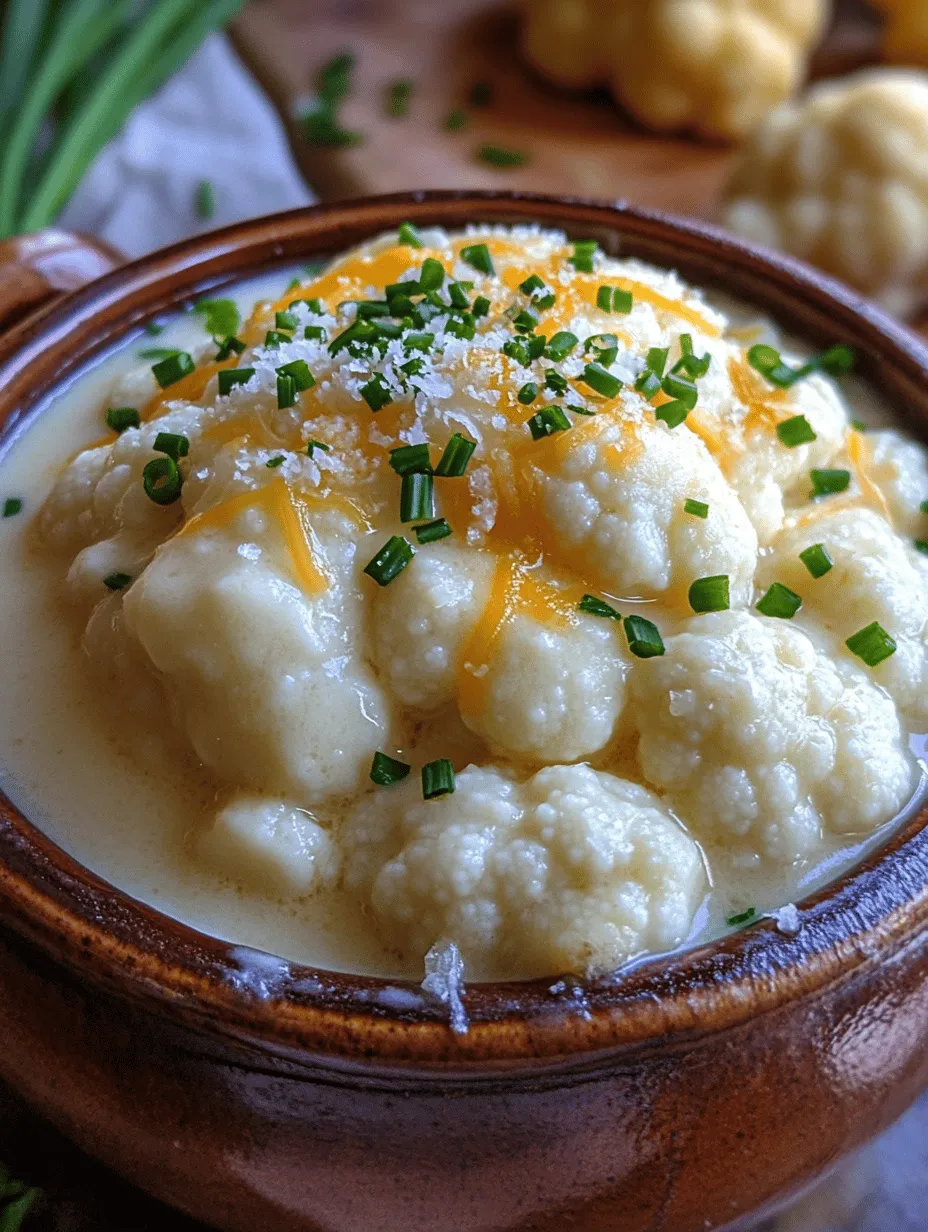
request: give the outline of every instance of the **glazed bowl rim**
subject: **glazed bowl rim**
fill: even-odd
[[[635,1048],[672,1046],[688,1037],[732,1028],[802,997],[811,997],[906,945],[928,924],[928,809],[923,809],[864,860],[799,904],[800,932],[787,936],[770,917],[706,945],[641,962],[602,980],[552,979],[467,985],[464,1003],[470,1026],[465,1034],[449,1031],[447,1006],[409,981],[328,972],[285,962],[213,938],[178,922],[104,882],[50,841],[0,793],[0,920],[80,979],[103,985],[181,1023],[345,1072],[377,1068],[483,1074],[497,1070],[587,1070]],[[844,286],[792,258],[758,248],[706,223],[614,202],[529,193],[448,191],[398,194],[309,207],[248,221],[186,240],[124,265],[59,302],[0,341],[0,419],[3,436],[88,359],[146,321],[215,288],[285,264],[346,248],[359,237],[387,230],[407,218],[421,225],[532,221],[580,234],[591,231],[618,234],[622,248],[664,253],[663,263],[707,263],[737,282],[737,293],[782,316],[801,301],[821,342],[846,337],[862,348],[872,372],[890,373],[897,396],[928,386],[928,350],[911,332]]]

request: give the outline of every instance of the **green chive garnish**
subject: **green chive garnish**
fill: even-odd
[[[194,205],[197,217],[202,220],[210,220],[215,214],[215,196],[213,187],[210,181],[203,179],[196,185]]]
[[[913,542],[914,547],[921,553],[928,554],[928,540],[918,539],[914,539]]]
[[[411,473],[430,473],[432,469],[430,459],[429,447],[427,443],[417,443],[419,444],[401,446],[390,450],[390,466],[398,474],[402,476]]]
[[[594,416],[597,412],[591,408],[577,404],[566,404],[566,409],[574,413],[586,416]]]
[[[160,347],[152,347],[141,350],[137,353],[139,358],[144,359],[166,359],[176,356],[181,353],[178,348]]]
[[[811,469],[810,476],[813,486],[809,494],[809,499],[815,499],[819,497],[838,493],[848,489],[850,482],[850,472],[845,469]]]
[[[604,285],[599,287],[597,294],[597,307],[608,313],[617,312],[625,314],[631,312],[633,305],[633,293],[611,286]]]
[[[229,395],[234,385],[246,384],[255,373],[255,369],[251,367],[223,369],[217,374],[218,384],[219,395]]]
[[[230,298],[209,298],[198,301],[194,306],[194,311],[205,316],[205,330],[214,337],[226,337],[236,334],[241,318],[236,302]]]
[[[408,80],[395,80],[388,88],[385,103],[385,110],[388,115],[395,118],[404,118],[408,113],[409,105],[413,90],[412,82]]]
[[[655,409],[655,419],[666,423],[670,429],[674,429],[684,422],[689,412],[688,408],[682,401],[674,400]]]
[[[326,329],[322,326],[310,325],[304,329],[304,338],[307,340],[314,340],[325,341],[327,337]]]
[[[315,379],[305,360],[295,360],[280,366],[276,370],[278,375],[288,376],[292,379],[298,392],[302,392],[315,386]]]
[[[229,335],[224,338],[216,338],[214,339],[220,347],[215,356],[215,361],[220,362],[230,358],[232,354],[240,355],[244,352],[246,346],[245,342],[233,335]]]
[[[555,362],[562,362],[579,343],[578,337],[570,331],[557,331],[546,344],[544,352],[545,356]]]
[[[547,369],[545,376],[545,386],[559,397],[565,396],[568,388],[568,384],[567,380],[564,376],[553,369]]]
[[[109,409],[106,413],[106,422],[109,428],[119,434],[130,428],[139,428],[141,422],[138,410],[132,407],[118,407]]]
[[[267,468],[272,469],[279,468],[283,463],[285,459],[283,455],[277,455],[267,460],[265,464]]]
[[[373,757],[370,773],[371,781],[380,786],[391,786],[405,779],[411,771],[410,765],[377,751]]]
[[[878,622],[874,621],[847,639],[845,644],[852,653],[863,660],[869,667],[874,667],[892,655],[897,649],[896,642]]]
[[[149,321],[144,325],[145,332],[151,336],[158,336],[163,332],[164,326],[156,321]]]
[[[774,582],[756,605],[756,609],[764,615],[772,618],[787,619],[792,619],[802,605],[802,598],[783,584]]]
[[[434,482],[432,473],[415,471],[403,474],[401,488],[400,513],[400,522],[405,523],[434,519]]]
[[[536,273],[528,276],[523,282],[519,284],[519,290],[524,294],[530,297],[536,290],[540,290],[544,288],[545,284],[542,278]]]
[[[21,511],[23,507],[23,502],[21,498],[10,497],[5,499],[3,507],[3,518],[9,518],[18,515]]]
[[[450,132],[455,132],[467,127],[469,120],[467,113],[461,109],[454,109],[449,113],[444,122],[445,129]]]
[[[447,287],[448,296],[452,307],[464,310],[469,309],[470,303],[465,288],[457,281],[450,281]],[[443,276],[444,271],[442,267]]]
[[[698,579],[689,587],[688,598],[692,610],[697,613],[702,613],[728,610],[730,606],[729,591],[729,579],[727,575],[715,575]]]
[[[400,225],[398,232],[398,240],[399,244],[421,249],[424,246],[415,227],[410,222],[405,222]]]
[[[471,88],[469,92],[469,99],[472,105],[477,106],[488,106],[492,100],[492,88],[487,82],[481,81],[477,81]]]
[[[823,576],[833,567],[833,562],[829,554],[822,544],[813,544],[799,553],[799,557],[813,578],[817,579]]]
[[[306,453],[311,459],[315,449],[319,449],[325,452],[331,452],[331,446],[314,439],[309,439],[306,444]]]
[[[485,243],[470,245],[462,248],[460,255],[462,260],[473,268],[488,276],[493,276],[495,271],[490,253],[487,245]]]
[[[747,923],[755,917],[756,912],[754,907],[750,907],[740,913],[729,916],[726,920],[726,924],[731,927],[736,927]]]
[[[420,545],[437,541],[452,535],[452,528],[445,518],[439,518],[423,525],[413,527],[417,540]]]
[[[525,338],[510,338],[502,345],[502,352],[524,367],[528,367],[532,359],[530,348],[530,340]]]
[[[588,385],[598,393],[608,398],[613,398],[618,395],[622,387],[622,382],[616,377],[609,373],[600,363],[586,363],[582,379]]]
[[[525,165],[530,161],[530,155],[524,152],[491,145],[483,145],[477,152],[478,159],[496,168],[507,168]]]
[[[403,340],[403,345],[406,350],[412,350],[427,351],[434,345],[435,339],[434,333],[428,332],[408,332]]]
[[[661,388],[667,396],[680,402],[689,411],[695,408],[698,398],[698,390],[694,383],[678,375],[671,373],[664,377],[661,383]]]
[[[384,587],[394,580],[407,566],[416,552],[410,543],[402,536],[392,536],[375,555],[364,570],[379,586]]]
[[[629,616],[624,618],[623,625],[630,652],[638,658],[647,658],[659,656],[665,654],[665,647],[658,629],[651,621],[639,616]]]
[[[853,349],[845,344],[836,344],[817,355],[814,359],[815,365],[834,377],[844,375],[852,370],[856,362],[856,355]]]
[[[602,333],[588,338],[584,345],[584,355],[592,353],[595,360],[607,368],[616,359],[618,352],[618,339],[616,335],[611,333]]]
[[[598,243],[593,240],[587,240],[574,243],[573,253],[569,260],[578,272],[593,273],[594,264],[594,257],[598,250]]]
[[[805,416],[799,414],[777,424],[776,429],[777,436],[782,444],[790,448],[815,441],[817,436]]]
[[[447,759],[438,759],[423,766],[421,775],[423,798],[428,801],[455,792],[455,778],[452,763]]]
[[[796,377],[795,371],[783,362],[780,353],[773,347],[763,344],[756,344],[749,349],[747,353],[748,362],[772,384],[782,389],[794,384]]]
[[[456,432],[449,440],[435,469],[436,476],[445,477],[462,477],[465,473],[471,457],[476,448],[476,442]]]
[[[276,379],[276,388],[278,409],[286,409],[295,405],[297,397],[297,391],[295,381],[291,376],[278,372]]]
[[[381,374],[375,373],[360,389],[360,393],[372,411],[379,411],[384,406],[393,401],[393,396],[385,379]]]
[[[166,358],[152,366],[152,371],[160,387],[165,388],[175,383],[195,370],[195,365],[191,356],[185,352],[180,352]]]
[[[292,339],[289,333],[278,330],[272,330],[266,332],[263,345],[267,348],[276,349],[283,344],[289,343]]]
[[[868,431],[868,425],[861,420],[856,418],[851,418],[850,425],[855,431],[863,433]]]
[[[621,614],[609,604],[596,596],[586,593],[581,599],[578,605],[580,611],[599,617],[621,620]]]
[[[176,461],[169,456],[163,455],[147,463],[143,470],[143,487],[146,494],[155,504],[168,505],[173,503],[180,497],[183,480]]]
[[[441,262],[435,258],[430,257],[425,259],[420,272],[419,283],[422,293],[438,289],[443,285],[445,278],[445,270]]]
[[[129,585],[133,580],[131,575],[123,572],[114,572],[103,578],[103,583],[110,591],[117,591],[122,589]]]
[[[654,372],[646,369],[637,379],[635,383],[635,387],[636,391],[642,394],[647,401],[651,401],[654,397],[661,389],[662,382],[660,376]]]
[[[533,440],[538,440],[556,433],[570,428],[571,424],[563,410],[559,406],[549,405],[538,411],[527,421]]]
[[[185,435],[166,432],[159,432],[155,437],[153,448],[158,452],[166,454],[176,462],[182,457],[188,456],[189,450],[189,440]]]
[[[283,331],[291,333],[296,330],[299,322],[296,316],[288,311],[277,311],[275,314],[275,326],[278,331]]]
[[[468,313],[457,317],[452,317],[448,320],[445,330],[446,333],[464,340],[470,340],[475,336],[476,330],[476,325],[472,316]]]
[[[529,405],[538,397],[538,383],[531,381],[524,384],[519,390],[517,396],[518,401],[524,405]]]
[[[648,350],[646,358],[646,370],[656,375],[659,379],[663,377],[667,360],[669,355],[669,348],[661,348],[655,347]]]
[[[471,312],[474,319],[481,318],[488,315],[491,305],[490,300],[484,296],[480,296],[475,299]]]
[[[703,519],[708,517],[709,508],[708,504],[691,498],[687,498],[684,503],[684,513]]]

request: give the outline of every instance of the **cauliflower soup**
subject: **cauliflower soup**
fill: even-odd
[[[603,972],[773,913],[790,928],[795,898],[834,876],[919,798],[922,733],[928,730],[928,459],[923,447],[889,427],[876,401],[849,373],[854,357],[841,343],[812,356],[740,307],[708,296],[670,273],[537,228],[474,227],[462,236],[404,227],[313,272],[269,276],[133,338],[82,375],[9,439],[0,468],[0,782],[11,799],[66,850],[121,889],[213,935],[314,965],[364,973],[415,977],[433,946],[457,946],[468,980]]]

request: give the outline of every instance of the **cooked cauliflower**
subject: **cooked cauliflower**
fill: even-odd
[[[928,497],[928,457],[923,446],[892,429],[867,433],[868,473],[883,494],[895,528],[899,533],[921,540],[928,538],[928,517],[922,508]]]
[[[928,9],[922,0],[874,0],[875,5],[887,14],[888,21],[883,50],[884,58],[890,62],[928,67]]]
[[[564,87],[585,87],[607,82],[616,98],[648,126],[659,130],[696,132],[713,138],[738,139],[756,127],[770,109],[793,94],[805,76],[807,55],[823,30],[830,8],[828,0],[525,0],[522,44],[525,55],[539,71]]]
[[[683,632],[667,640],[665,656],[638,662],[629,683],[638,735],[638,759],[644,779],[653,788],[664,793],[697,839],[733,846],[782,862],[801,860],[816,848],[824,832],[866,832],[891,819],[908,799],[916,776],[892,701],[850,663],[830,661],[799,629],[745,612],[732,611],[695,617]]]
[[[841,278],[900,314],[913,311],[923,299],[928,281],[928,77],[915,71],[881,69],[819,84],[798,102],[785,104],[770,115],[740,157],[727,190],[726,223],[755,242],[782,248]]]
[[[706,885],[699,849],[655,796],[637,785],[581,765],[547,767],[523,784],[497,768],[471,766],[458,775],[455,794],[436,801],[418,800],[414,784],[363,800],[345,833],[346,882],[368,897],[384,936],[404,953],[422,954],[438,939],[453,938],[462,953],[470,977],[494,978],[610,968],[644,951],[668,949],[685,938]]]
[[[803,615],[834,636],[836,654],[850,655],[843,643],[851,635],[877,620],[896,642],[896,652],[875,667],[866,669],[875,683],[884,687],[911,721],[922,724],[928,717],[928,698],[924,686],[928,664],[928,596],[923,578],[913,560],[913,552],[880,515],[867,508],[828,510],[825,505],[811,517],[800,518],[796,526],[783,532],[774,542],[772,552],[763,562],[757,579],[761,587],[778,580],[803,597]],[[798,554],[812,544],[822,544],[834,564],[821,578],[812,579]]]

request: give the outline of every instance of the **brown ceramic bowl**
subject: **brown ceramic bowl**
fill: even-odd
[[[686,1232],[739,1225],[806,1186],[845,1153],[888,1125],[928,1083],[928,811],[906,825],[870,859],[801,905],[801,932],[785,937],[769,919],[700,949],[646,963],[610,980],[470,985],[466,991],[469,1032],[453,1034],[444,1007],[412,985],[304,969],[237,951],[137,903],[76,864],[0,797],[0,1072],[21,1094],[89,1151],[152,1193],[229,1232],[481,1232],[516,1228]],[[816,343],[847,340],[917,434],[928,435],[928,352],[915,337],[847,290],[793,261],[756,250],[708,227],[616,205],[510,194],[431,193],[354,202],[290,213],[207,234],[118,269],[69,296],[0,342],[0,421],[8,428],[61,379],[122,333],[204,291],[270,267],[335,253],[407,218],[422,224],[537,221],[680,270],[687,277],[752,300]]]

